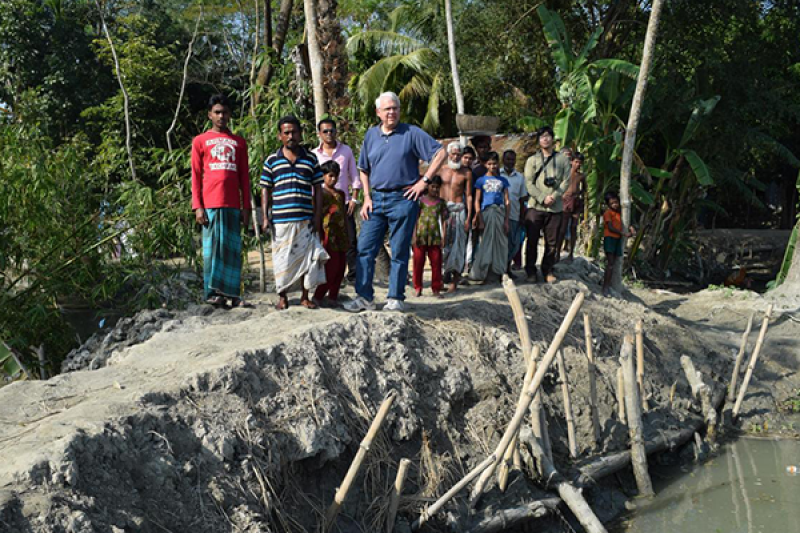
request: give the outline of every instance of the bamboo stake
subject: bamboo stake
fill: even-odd
[[[669,398],[669,408],[672,409],[677,387],[677,379],[672,385],[670,389]]]
[[[44,380],[48,379],[48,373],[46,367],[47,362],[44,343],[40,345],[36,351],[38,356],[40,371],[40,379]]]
[[[634,339],[628,333],[624,340],[620,356],[620,361],[624,376],[626,410],[628,422],[629,435],[631,443],[631,458],[636,482],[640,496],[652,497],[654,493],[651,480],[648,472],[647,457],[643,435],[641,405],[638,395],[638,388],[635,379],[634,362],[632,356]]]
[[[527,368],[529,363],[531,351],[531,345],[529,327],[519,295],[515,284],[507,275],[503,275],[503,288],[511,307],[515,322],[520,338],[520,342],[526,367]]]
[[[531,427],[534,434],[541,444],[547,456],[552,460],[552,452],[549,439],[549,434],[547,429],[546,416],[542,405],[541,394],[538,390],[529,409],[531,416]],[[534,361],[538,360],[540,353],[540,347],[537,345],[532,348],[532,358]],[[539,473],[542,474],[541,470]]]
[[[704,383],[701,373],[696,370],[690,357],[684,354],[680,359],[681,365],[688,380],[694,397],[701,399],[702,412],[707,425],[707,437],[711,446],[714,447],[716,438],[717,414],[712,404],[711,391],[710,387]]]
[[[624,379],[622,367],[617,369],[617,388],[616,392],[618,405],[618,417],[621,423],[627,424],[626,417],[624,396],[625,398],[624,389]]]
[[[646,412],[649,409],[644,386],[644,343],[643,322],[640,318],[635,325],[636,343],[637,367],[637,380],[641,401],[642,410]]]
[[[748,365],[733,411],[733,418],[737,419],[745,395],[764,341],[774,305],[770,304],[762,321],[761,329],[753,352]]]
[[[741,366],[746,350],[747,340],[752,329],[755,313],[754,311],[750,316],[744,333],[741,340],[739,351],[736,357],[733,373],[728,391],[727,400],[728,403],[732,403],[736,396],[736,386]]]
[[[547,458],[537,439],[531,437],[531,432],[524,432],[520,436],[530,447],[534,456],[541,465],[545,473],[544,478],[554,485],[561,498],[567,505],[583,527],[589,533],[606,533],[606,530],[583,496],[580,490],[564,479],[555,468],[551,460]]]
[[[392,493],[386,526],[386,533],[392,533],[394,526],[397,512],[408,469],[411,462],[408,458],[404,458],[400,461],[394,485],[394,489]]]
[[[590,394],[590,412],[593,431],[594,445],[599,448],[601,442],[601,438],[599,417],[597,407],[596,371],[593,350],[593,345],[590,318],[588,313],[584,313],[584,329],[586,345],[586,351],[588,362],[588,370]]]
[[[258,246],[260,258],[259,279],[259,292],[264,293],[265,291],[265,278],[266,274],[265,255],[263,242],[261,241],[260,234],[260,228],[258,222],[257,209],[253,207],[252,212],[253,225],[256,239]]]
[[[373,440],[380,428],[396,396],[396,392],[392,389],[384,400],[367,433],[361,443],[356,456],[351,464],[347,473],[341,485],[335,494],[334,501],[329,508],[326,514],[324,527],[324,531],[328,531],[333,524],[338,513],[357,474],[369,450]]]
[[[461,490],[482,473],[492,466],[497,458],[495,454],[492,454],[479,464],[430,507],[422,512],[421,516],[412,524],[412,530],[416,531],[425,523]]]
[[[579,292],[576,296],[553,339],[526,392],[526,399],[518,408],[496,450],[494,454],[496,459],[483,473],[473,489],[469,505],[472,509],[481,496],[487,483],[492,476],[499,462],[504,455],[505,451],[520,425],[551,364],[578,312],[586,296]]]
[[[510,445],[506,450],[505,454],[498,473],[498,484],[501,492],[505,492],[507,485],[509,471],[513,463],[514,456],[514,452],[518,450],[517,443],[517,435],[515,435]],[[524,401],[525,397],[525,393],[535,372],[536,367],[536,363],[535,359],[531,358],[524,377],[523,384],[518,401],[518,408]]]
[[[563,397],[565,415],[567,426],[569,451],[572,458],[576,458],[578,455],[574,421],[573,416],[571,400],[569,389],[568,377],[563,353],[560,349],[557,353],[557,362]]]

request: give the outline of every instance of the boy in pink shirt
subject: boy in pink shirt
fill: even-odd
[[[233,134],[228,128],[231,111],[230,103],[226,96],[220,94],[210,97],[208,108],[208,116],[213,125],[210,130],[194,138],[192,145],[191,161],[192,175],[192,207],[195,213],[197,223],[203,226],[204,290],[206,302],[215,306],[225,306],[229,298],[232,306],[247,306],[241,296],[241,229],[249,226],[251,205],[247,144],[243,138]]]

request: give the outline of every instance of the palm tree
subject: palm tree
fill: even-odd
[[[393,91],[399,94],[407,120],[418,123],[429,132],[436,132],[441,127],[439,109],[446,98],[447,72],[441,52],[433,43],[437,22],[442,22],[439,3],[404,4],[393,10],[389,17],[389,29],[364,30],[348,38],[347,49],[351,56],[366,49],[376,51],[382,56],[364,72],[352,78],[351,85],[366,113],[370,113],[372,102],[383,91]]]

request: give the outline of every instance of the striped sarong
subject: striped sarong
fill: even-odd
[[[447,231],[446,240],[443,251],[444,265],[443,271],[446,273],[453,273],[460,274],[463,272],[466,260],[467,239],[468,235],[465,229],[466,215],[466,206],[462,203],[447,202],[449,216],[447,222]]]
[[[485,281],[491,272],[499,277],[506,273],[508,262],[508,237],[504,230],[505,214],[505,208],[495,205],[490,205],[481,212],[485,226],[481,237],[481,241],[470,274],[470,279],[478,281]]]
[[[330,258],[318,238],[311,230],[311,226],[309,221],[279,223],[274,226],[274,234],[272,258],[276,290],[278,294],[288,291],[293,285],[303,279],[303,288],[310,291],[326,282],[324,265]]]
[[[204,290],[206,300],[214,294],[232,298],[239,298],[241,289],[242,245],[240,230],[240,210],[235,208],[210,208],[205,210],[209,223],[203,229]]]

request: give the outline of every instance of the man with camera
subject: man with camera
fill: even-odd
[[[538,243],[540,235],[544,235],[545,249],[541,264],[542,278],[550,284],[556,281],[552,271],[558,257],[558,243],[562,219],[563,205],[562,198],[570,183],[570,161],[562,154],[555,150],[553,128],[546,126],[537,131],[540,150],[527,159],[524,174],[530,198],[529,207],[525,219],[526,232],[528,237],[526,251],[526,273],[529,281],[538,281],[536,266],[538,255]]]

